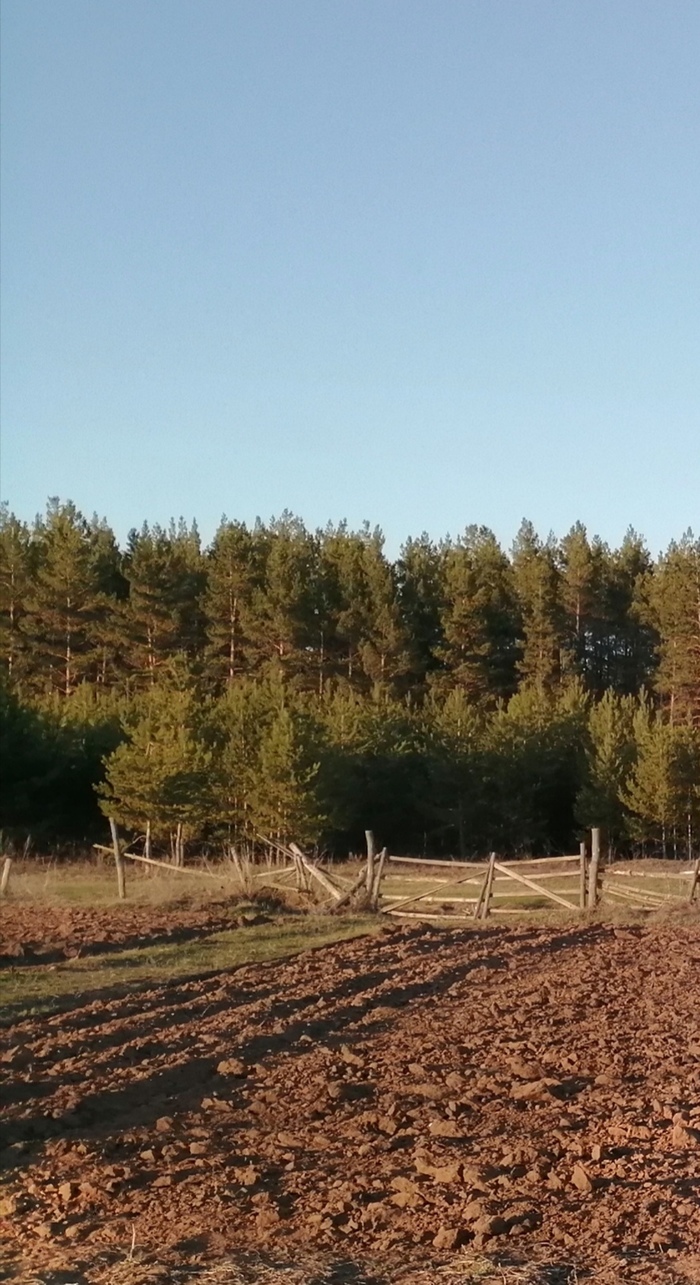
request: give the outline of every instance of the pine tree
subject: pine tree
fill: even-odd
[[[638,600],[641,617],[655,629],[659,637],[659,664],[654,684],[668,709],[670,722],[683,721],[687,718],[700,727],[700,542],[689,530],[679,543],[673,542],[654,570],[639,587]]]
[[[449,839],[456,837],[459,855],[463,858],[483,850],[486,826],[485,808],[487,785],[483,747],[485,712],[473,703],[464,689],[457,687],[449,691],[444,699],[431,695],[422,712],[426,735],[426,752],[429,786],[422,801],[430,831],[441,846],[453,847]]]
[[[206,652],[208,672],[216,679],[230,684],[244,672],[246,667],[246,639],[243,632],[243,618],[250,609],[251,598],[256,581],[253,542],[244,524],[223,519],[217,531],[207,557],[207,585],[203,600],[207,640]]]
[[[700,834],[700,728],[689,724],[675,726],[675,763],[679,812],[683,817],[688,860],[693,859]]]
[[[443,563],[443,552],[424,532],[418,539],[408,539],[402,548],[396,569],[399,606],[406,636],[410,639],[414,658],[416,684],[420,687],[437,666],[439,649],[444,642],[442,623],[442,611],[444,606]]]
[[[626,782],[620,790],[620,799],[630,814],[629,827],[633,837],[645,841],[660,842],[663,856],[667,857],[669,842],[673,840],[676,828],[683,825],[686,799],[681,745],[676,728],[644,701],[636,711],[633,724],[636,756],[634,765]]]
[[[45,519],[37,521],[34,538],[38,551],[37,566],[26,603],[22,627],[31,656],[32,685],[38,690],[60,690],[66,697],[86,678],[93,677],[99,661],[96,625],[103,611],[94,542],[88,524],[72,503],[61,504],[57,498],[49,502]]]
[[[218,788],[217,819],[229,842],[237,844],[254,838],[250,804],[251,794],[258,774],[261,740],[268,730],[285,698],[282,676],[273,671],[265,680],[254,680],[244,676],[227,686],[213,708],[209,722],[210,741],[216,746],[215,754],[220,784]]]
[[[125,673],[125,642],[123,632],[123,610],[128,592],[128,585],[122,570],[122,558],[113,531],[105,520],[94,514],[88,525],[88,537],[91,548],[91,565],[95,577],[96,591],[94,615],[91,630],[95,651],[94,666],[92,676],[95,682],[104,688],[116,685]]]
[[[288,679],[311,689],[317,686],[319,637],[317,611],[318,597],[317,549],[315,539],[305,528],[301,520],[286,512],[266,529],[258,525],[254,533],[255,546],[263,571],[243,616],[243,625],[251,667],[268,673],[277,668]]]
[[[314,788],[320,765],[310,759],[309,746],[305,744],[298,725],[289,709],[283,704],[262,736],[256,775],[251,783],[248,801],[252,826],[255,832],[282,843],[294,841],[302,845],[318,843],[325,822],[319,810]]]
[[[367,575],[366,547],[374,537],[367,524],[358,532],[349,531],[345,522],[336,527],[329,525],[320,535],[319,560],[319,578],[324,606],[324,678],[340,678],[359,691],[366,689],[365,674],[360,660],[361,648],[370,635],[372,610]]]
[[[651,558],[642,538],[631,527],[627,532],[621,547],[607,558],[603,566],[606,631],[606,643],[600,659],[598,689],[611,687],[620,694],[635,694],[643,687],[650,685],[655,667],[655,647],[658,641],[651,627],[639,609],[644,593],[644,587],[652,571]]]
[[[522,655],[517,667],[524,682],[534,686],[541,695],[553,689],[560,680],[563,625],[560,597],[560,579],[553,546],[551,540],[543,544],[529,521],[523,521],[513,548],[513,568],[516,592],[522,614],[523,628]]]
[[[125,739],[105,761],[105,781],[98,789],[101,810],[131,830],[148,831],[157,839],[170,838],[175,864],[183,864],[185,842],[201,834],[217,814],[216,777],[213,752],[202,734],[203,708],[198,694],[187,682],[187,674],[182,664],[174,663],[132,706],[124,721]]]
[[[633,766],[635,756],[634,717],[637,704],[631,696],[618,696],[611,688],[590,709],[586,750],[586,773],[578,793],[576,809],[577,817],[584,828],[600,827],[605,830],[611,847],[625,838],[627,830],[627,815],[621,800],[621,795]]]
[[[160,670],[179,652],[192,659],[198,655],[204,640],[204,622],[200,605],[206,583],[197,526],[188,527],[181,519],[178,524],[171,523],[167,533],[162,527],[144,525],[139,532],[133,531],[129,534],[124,570],[129,586],[129,595],[123,609],[124,632],[126,639],[126,662],[135,679],[153,684]]]
[[[562,851],[574,832],[576,794],[583,770],[583,751],[588,714],[588,697],[581,683],[574,680],[557,690],[556,694],[543,693],[533,684],[525,683],[508,704],[495,711],[488,725],[485,746],[489,752],[487,773],[491,781],[489,808],[492,828],[491,847],[514,851]]]
[[[0,508],[0,648],[6,673],[16,681],[21,680],[23,662],[28,660],[25,645],[26,640],[21,627],[21,622],[26,610],[33,569],[32,547],[29,527],[10,513],[7,504],[1,503]]]
[[[370,538],[365,542],[363,563],[367,602],[369,610],[365,636],[358,646],[363,670],[377,696],[384,697],[397,694],[406,686],[406,680],[413,667],[413,659],[400,610],[394,572],[383,551],[384,538],[380,530],[375,530]]]
[[[563,667],[569,674],[583,678],[589,688],[601,692],[605,689],[606,681],[601,669],[601,653],[605,651],[606,632],[604,592],[605,571],[610,555],[605,545],[597,538],[589,542],[585,526],[578,521],[560,543],[560,561],[561,565],[560,594],[563,617]]]
[[[486,528],[468,527],[461,540],[445,548],[443,560],[443,589],[445,604],[442,613],[443,643],[436,652],[444,667],[434,675],[435,686],[446,692],[458,686],[471,700],[493,703],[512,694],[515,689],[515,672],[518,619],[510,566],[493,533]]]

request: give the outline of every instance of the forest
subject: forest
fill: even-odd
[[[341,855],[359,847],[365,827],[398,852],[459,854],[572,852],[585,827],[601,825],[613,850],[685,856],[700,843],[700,544],[689,530],[656,559],[633,530],[613,549],[577,524],[562,538],[542,537],[524,520],[509,552],[485,526],[468,526],[458,538],[410,537],[392,561],[380,530],[339,523],[314,532],[290,512],[264,524],[223,519],[209,547],[203,547],[195,524],[143,525],[120,547],[107,520],[82,516],[73,503],[51,499],[44,514],[28,525],[4,506],[0,513],[0,678],[3,845],[37,852],[87,844],[106,833],[107,815],[179,863],[194,853],[253,843],[262,835]]]

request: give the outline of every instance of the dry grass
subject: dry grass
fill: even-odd
[[[467,1251],[458,1251],[449,1262],[425,1262],[423,1266],[383,1262],[371,1263],[357,1261],[354,1257],[341,1258],[301,1251],[290,1258],[276,1254],[244,1253],[226,1257],[214,1263],[163,1264],[132,1249],[121,1256],[91,1265],[88,1285],[578,1285],[579,1277],[574,1264],[557,1262],[520,1264],[486,1257]],[[24,1277],[9,1277],[17,1285],[74,1285],[87,1285],[87,1278],[77,1269],[73,1272],[58,1269]]]
[[[203,905],[226,896],[250,896],[256,889],[271,885],[293,888],[293,881],[280,873],[286,865],[284,857],[254,864],[243,856],[236,865],[230,859],[213,863],[194,863],[180,872],[151,868],[130,861],[127,865],[127,903],[158,906],[186,901],[192,905]],[[12,901],[39,903],[55,906],[108,907],[118,903],[116,879],[113,861],[106,855],[93,861],[63,862],[50,858],[16,859],[11,872],[9,897]],[[387,866],[382,886],[383,897],[407,897],[427,892],[444,880],[444,895],[439,892],[439,903],[427,903],[424,908],[439,911],[441,902],[460,908],[461,898],[477,898],[485,866],[473,872],[478,883],[455,886],[454,881],[468,872],[457,870],[451,882],[449,869],[424,867],[417,858],[414,870],[404,866]],[[638,861],[617,864],[604,872],[611,886],[655,895],[673,904],[688,893],[687,862]],[[496,904],[508,909],[557,911],[556,904],[500,875],[494,882]],[[578,899],[578,870],[571,867],[557,878],[546,880],[546,888],[576,903]],[[330,873],[349,885],[357,878],[365,863],[355,860],[327,866]],[[537,882],[537,867],[523,872]],[[469,905],[461,906],[468,915]]]
[[[64,862],[51,858],[31,858],[14,861],[10,877],[9,896],[12,901],[55,906],[104,908],[118,904],[116,876],[113,861],[106,857],[95,861]],[[162,906],[187,898],[189,904],[204,904],[224,896],[249,895],[253,887],[263,880],[254,880],[251,865],[246,861],[239,870],[232,862],[227,861],[208,866],[194,864],[181,872],[164,870],[127,861],[127,902],[131,904]],[[269,868],[270,877],[274,878],[274,865]]]

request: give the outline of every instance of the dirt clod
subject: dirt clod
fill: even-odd
[[[492,927],[436,932],[419,925],[331,946],[285,961],[103,997],[53,1016],[25,1018],[0,1032],[0,1093],[4,1101],[2,1253],[23,1264],[30,1279],[42,1279],[80,1253],[86,1279],[100,1280],[95,1267],[134,1244],[169,1264],[160,1281],[179,1281],[193,1254],[268,1254],[312,1247],[346,1262],[349,1244],[360,1262],[426,1263],[426,1281],[451,1281],[445,1271],[464,1254],[483,1254],[482,1261],[549,1262],[551,1285],[595,1278],[596,1285],[689,1285],[700,1238],[698,1115],[700,1024],[697,996],[700,926],[661,921],[616,933],[603,923],[574,928]]]

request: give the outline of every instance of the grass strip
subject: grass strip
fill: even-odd
[[[286,957],[317,947],[379,931],[384,925],[376,917],[362,916],[336,918],[298,915],[280,917],[268,922],[217,932],[188,942],[147,945],[102,956],[86,956],[46,965],[11,967],[0,970],[0,1022],[4,1025],[25,1017],[33,1017],[84,1005],[104,997],[106,991],[112,999],[130,991],[181,979]]]

